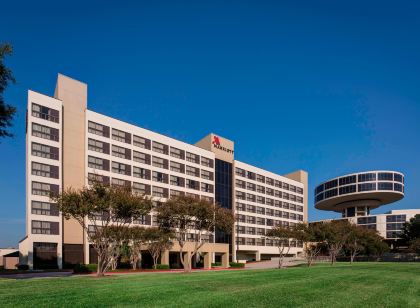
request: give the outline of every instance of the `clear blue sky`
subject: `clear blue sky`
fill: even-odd
[[[371,169],[396,169],[406,173],[406,198],[395,205],[382,207],[379,212],[402,208],[419,208],[420,188],[420,5],[418,1],[285,1],[142,1],[133,2],[119,1],[111,5],[105,2],[72,1],[67,4],[55,1],[6,1],[1,4],[2,18],[0,41],[10,41],[16,52],[7,62],[14,72],[19,84],[7,88],[6,97],[8,102],[19,107],[13,130],[16,138],[2,140],[0,146],[0,246],[15,246],[24,235],[25,201],[25,112],[28,88],[51,95],[54,90],[56,75],[60,72],[89,84],[89,109],[192,143],[212,131],[235,141],[237,159],[281,174],[303,168],[309,172],[309,212],[311,220],[338,216],[333,213],[317,211],[313,207],[312,191],[316,184],[331,177],[355,171]]]

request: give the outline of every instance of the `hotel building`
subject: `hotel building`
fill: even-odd
[[[307,221],[307,173],[301,170],[284,176],[278,175],[238,161],[234,160],[234,142],[213,134],[208,135],[194,145],[183,142],[95,112],[87,109],[87,85],[63,75],[58,75],[54,98],[32,91],[28,91],[26,157],[26,235],[19,245],[21,261],[32,268],[61,267],[78,263],[96,263],[96,253],[88,242],[87,234],[75,220],[65,220],[49,198],[50,192],[58,193],[66,187],[79,188],[89,185],[92,179],[111,185],[127,185],[132,187],[133,192],[149,195],[158,202],[163,202],[168,198],[179,195],[188,195],[216,202],[232,211],[236,217],[235,228],[231,234],[216,233],[211,235],[201,251],[204,256],[205,267],[209,267],[211,262],[219,258],[226,265],[229,260],[257,260],[278,255],[278,251],[273,241],[265,237],[266,231],[276,225],[292,226],[297,223]],[[133,225],[151,226],[157,225],[156,219],[152,213],[132,222]],[[176,246],[163,254],[161,262],[165,264],[175,263],[178,255]],[[290,254],[296,255],[302,253],[302,246],[295,242],[291,242]]]

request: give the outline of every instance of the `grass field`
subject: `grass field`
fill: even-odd
[[[128,305],[160,307],[164,306],[235,307],[265,307],[269,306],[308,307],[420,307],[420,264],[406,263],[359,263],[354,265],[338,264],[332,267],[328,265],[319,265],[312,268],[299,267],[280,270],[252,270],[218,271],[183,274],[154,273],[126,275],[116,275],[99,279],[91,277],[76,276],[63,278],[48,278],[24,280],[0,279],[0,307],[30,306],[34,307],[47,306],[121,306]]]

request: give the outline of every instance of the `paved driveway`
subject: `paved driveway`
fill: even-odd
[[[68,272],[36,272],[21,274],[14,274],[0,275],[0,278],[13,279],[22,279],[41,278],[58,277],[62,277],[71,276],[72,272],[70,271]]]

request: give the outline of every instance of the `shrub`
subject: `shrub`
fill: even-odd
[[[85,274],[95,272],[97,271],[97,264],[76,264],[75,266],[74,264],[73,271],[74,273],[83,274],[81,273]]]
[[[210,264],[212,265],[210,266],[215,267],[220,266],[223,264],[220,262],[215,262]]]
[[[245,267],[245,264],[243,263],[231,262],[229,263],[230,267],[235,268],[241,268]]]
[[[97,264],[87,264],[86,266],[90,272],[97,272]]]
[[[165,264],[157,264],[156,267],[157,270],[168,270],[170,269],[169,265]]]
[[[16,266],[18,270],[29,270],[29,266],[25,264],[17,264]]]
[[[131,269],[132,267],[133,266],[129,263],[125,262],[122,262],[118,264],[117,268],[120,269]]]

